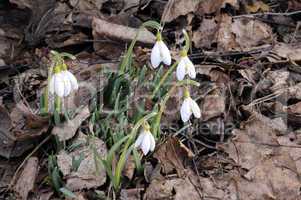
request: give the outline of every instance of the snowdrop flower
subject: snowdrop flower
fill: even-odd
[[[64,77],[63,76],[61,72],[61,70],[59,66],[55,66],[57,67],[54,67],[54,73],[51,78],[49,84],[49,91],[51,94],[55,94],[60,97],[63,97],[66,92],[68,92],[67,90],[68,88],[65,89]]]
[[[151,55],[151,63],[153,67],[153,68],[157,68],[160,64],[162,62],[167,65],[170,65],[171,63],[171,57],[170,52],[168,48],[164,42],[162,41],[162,37],[160,32],[158,32],[157,35],[157,40],[152,50]]]
[[[187,122],[192,114],[195,116],[193,117],[200,118],[201,116],[201,114],[200,109],[197,103],[191,98],[188,90],[186,88],[184,95],[184,100],[180,110],[181,118],[183,122]]]
[[[194,79],[196,78],[196,73],[194,65],[191,61],[187,55],[187,51],[186,50],[182,50],[181,53],[181,58],[179,64],[178,63],[176,74],[177,78],[179,81],[183,80],[186,74],[191,78]]]
[[[62,68],[62,72],[61,72],[63,76],[65,81],[70,82],[65,84],[69,85],[69,83],[71,87],[71,91],[69,93],[73,91],[78,89],[78,83],[76,78],[71,72],[67,70],[67,68],[66,64],[63,64]]]
[[[78,84],[76,79],[72,73],[70,73],[67,69],[67,67],[64,63],[61,67],[59,66],[54,67],[54,73],[51,78],[50,80],[49,91],[51,94],[55,94],[60,97],[65,97],[69,95],[73,90],[77,90],[78,88]]]
[[[147,155],[149,151],[154,151],[155,147],[155,141],[154,137],[150,131],[150,126],[146,123],[143,128],[134,145],[136,146],[134,147],[139,147],[142,151],[144,155]]]

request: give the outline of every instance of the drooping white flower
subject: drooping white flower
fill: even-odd
[[[190,96],[188,91],[186,89],[184,97],[185,95],[185,97],[182,105],[180,110],[181,118],[183,122],[187,122],[190,118],[193,113],[194,117],[199,118],[201,117],[201,113],[200,109],[198,105]]]
[[[139,147],[142,151],[144,155],[147,155],[149,151],[154,151],[155,147],[155,141],[154,137],[150,131],[149,125],[147,125],[147,126],[143,128],[134,145],[136,146],[134,147]]]
[[[151,56],[151,63],[153,67],[153,68],[157,68],[160,64],[162,62],[167,65],[170,65],[171,63],[171,57],[170,52],[168,48],[164,42],[163,43],[162,38],[160,32],[158,32],[157,35],[157,40],[155,44],[152,49]]]
[[[176,75],[178,80],[183,80],[186,74],[187,75],[191,78],[194,79],[196,78],[196,73],[194,65],[191,61],[187,55],[187,54],[186,50],[182,50],[181,53],[181,58],[179,63],[177,67]]]
[[[64,78],[61,72],[59,67],[58,66],[54,68],[54,73],[51,78],[49,84],[49,91],[51,94],[55,94],[60,97],[63,97],[66,91],[67,93],[67,87],[65,90],[65,83]]]
[[[60,67],[61,66],[56,66],[54,69],[54,73],[51,78],[50,80],[49,91],[51,94],[55,94],[60,97],[65,97],[69,95],[73,90],[77,90],[78,89],[78,85],[77,81],[75,77],[72,73],[67,70],[67,66],[64,64]]]
[[[65,70],[61,72],[64,77],[64,78],[68,83],[69,81],[69,83],[71,87],[71,92],[78,89],[78,83],[76,78],[70,71],[66,70]]]

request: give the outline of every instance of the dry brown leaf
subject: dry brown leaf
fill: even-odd
[[[191,12],[194,12],[196,7],[199,3],[198,1],[192,0],[185,0],[187,1],[179,0],[169,0],[164,9],[161,20],[163,22],[170,22],[178,17],[182,15],[186,15]]]
[[[175,168],[179,176],[183,176],[185,174],[185,170],[184,161],[194,156],[192,152],[181,142],[176,138],[174,137],[169,137],[162,145],[158,147],[158,148],[154,154],[154,157],[158,159],[162,166],[162,168],[163,172],[167,174],[172,172]]]
[[[273,92],[277,92],[278,90],[287,88],[289,85],[288,81],[289,79],[290,74],[289,71],[280,70],[277,70],[273,71],[269,71],[267,74],[267,79],[271,80],[273,82],[273,86],[270,88]]]
[[[239,7],[239,3],[238,0],[202,0],[204,1],[199,1],[199,3],[198,7],[196,11],[197,13],[202,15],[206,14],[210,14],[214,13],[219,12],[221,8],[225,8],[227,4],[228,5],[229,5],[236,9],[240,8]]]
[[[239,18],[234,19],[227,14],[222,14],[210,19],[205,19],[201,22],[200,26],[197,30],[193,32],[193,36],[192,40],[197,48],[212,48],[216,42],[218,51],[247,51],[251,50],[256,47],[271,43],[273,38],[272,37],[272,31],[271,27],[264,23],[256,20],[251,19]]]
[[[283,43],[277,43],[273,48],[267,57],[270,62],[289,61],[300,61],[301,59],[301,49],[300,45],[294,45]]]
[[[215,18],[210,19],[204,18],[201,23],[199,27],[196,31],[193,32],[192,40],[197,48],[208,48],[208,49],[212,48],[212,44],[216,43],[217,39],[216,36],[216,32],[218,29],[218,25],[216,20],[215,19]]]
[[[94,146],[97,152],[101,158],[105,157],[107,153],[107,149],[105,143],[101,140],[97,138],[89,138],[89,145],[88,142],[88,136],[80,134],[77,139],[73,141],[73,144],[82,144],[77,148],[69,153],[62,151],[57,155],[57,160],[59,168],[62,172],[66,181],[66,187],[72,191],[77,191],[83,189],[87,189],[94,188],[100,186],[104,184],[106,180],[106,172],[104,168],[100,165],[95,163],[93,147]],[[83,159],[80,163],[77,170],[72,169],[72,158],[79,159],[82,154]]]
[[[92,22],[93,36],[95,40],[97,40],[107,38],[114,39],[112,40],[130,41],[134,39],[136,35],[137,31],[137,29],[126,26],[111,23],[105,20],[104,20],[97,18],[93,18]],[[152,33],[145,29],[141,30],[136,42],[140,42],[146,44],[152,44],[154,43],[156,38],[155,37]],[[100,48],[95,47],[96,50]]]
[[[120,200],[141,200],[142,194],[141,196],[141,191],[145,190],[142,188],[134,188],[132,189],[122,189],[120,193]]]
[[[168,199],[181,200],[185,199],[194,200],[198,200],[201,198],[199,194],[196,190],[194,186],[188,178],[183,179],[179,178],[174,178],[176,179],[166,180],[156,180],[152,181],[152,182],[147,189],[143,198],[145,200],[155,200]]]
[[[81,124],[90,114],[89,108],[90,107],[86,106],[71,120],[69,120],[65,122],[61,125],[55,126],[52,131],[52,134],[58,136],[59,140],[61,141],[65,141],[70,139],[75,135],[77,130]]]
[[[253,115],[244,125],[243,129],[236,129],[232,132],[236,137],[230,140],[227,144],[223,145],[224,150],[229,154],[229,157],[233,159],[240,166],[245,169],[250,169],[256,166],[261,163],[261,162],[275,153],[275,148],[273,148],[274,145],[278,145],[276,134],[277,132],[273,127],[272,121],[265,117],[258,114],[259,115]]]
[[[223,115],[225,111],[225,100],[223,96],[217,95],[207,95],[204,99],[201,111],[202,113],[202,120],[205,121],[206,121],[212,118]]]
[[[25,166],[21,174],[14,187],[14,190],[17,195],[23,200],[27,200],[28,195],[34,188],[36,178],[38,174],[38,158],[36,157],[30,157],[27,161]]]
[[[28,150],[34,146],[34,142],[38,140],[43,133],[48,129],[48,117],[42,117],[34,114],[20,101],[12,110],[12,111],[8,116],[8,111],[3,107],[0,108],[0,115],[5,118],[0,118],[0,155],[8,158],[13,157],[17,157],[21,155]]]
[[[135,161],[133,157],[133,156],[130,155],[127,160],[124,168],[122,174],[123,172],[123,175],[127,177],[130,181],[133,178],[136,166],[135,165]]]
[[[247,13],[255,13],[260,11],[263,12],[268,12],[270,9],[268,5],[261,1],[253,1],[250,5],[248,4],[245,5],[245,10],[246,8]]]
[[[254,47],[272,42],[272,35],[273,35],[271,27],[264,23],[256,20],[246,20],[242,18],[239,18],[234,20],[231,26],[231,31],[235,36],[235,40],[239,46],[236,47],[236,50],[242,50],[247,51]]]

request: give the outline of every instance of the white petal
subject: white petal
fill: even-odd
[[[53,75],[54,77],[53,76],[54,80],[54,90],[57,96],[62,97],[64,96],[64,81],[62,75],[63,74],[58,73]]]
[[[155,147],[155,140],[153,135],[151,135],[153,134],[149,132],[150,144],[150,151],[154,151]]]
[[[164,64],[169,65],[171,64],[171,57],[170,52],[168,48],[163,41],[159,41],[160,49],[161,58]]]
[[[71,84],[71,89],[73,90],[77,90],[78,88],[78,83],[76,78],[71,72],[67,71],[66,72],[65,71],[66,75],[68,78]]]
[[[54,76],[52,76],[49,83],[48,89],[50,94],[54,94],[55,91],[54,90],[55,81]]]
[[[147,155],[148,151],[149,153],[150,147],[150,139],[148,134],[147,133],[143,139],[141,146],[140,146],[142,150],[144,155]]]
[[[201,112],[199,107],[197,103],[192,99],[191,98],[190,103],[191,109],[193,113],[194,117],[199,118],[201,117]]]
[[[162,60],[160,54],[159,44],[157,41],[152,49],[151,56],[151,63],[153,68],[157,68],[160,64]]]
[[[142,143],[143,140],[146,134],[143,132],[142,131],[135,142],[135,147],[139,147]]]
[[[188,57],[185,57],[185,60],[187,72],[190,78],[195,79],[196,77],[196,73],[194,65]]]
[[[183,122],[187,122],[189,119],[192,113],[192,111],[190,107],[191,103],[190,105],[190,100],[189,98],[185,98],[185,99],[182,105],[180,110],[181,118]]]
[[[176,75],[178,80],[180,80],[180,81],[184,79],[186,73],[185,70],[186,72],[185,67],[185,61],[182,57],[177,67]]]
[[[71,92],[72,86],[71,88],[71,83],[66,73],[64,72],[66,71],[62,72],[62,76],[64,81],[64,97],[68,96]]]

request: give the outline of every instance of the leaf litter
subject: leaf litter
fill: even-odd
[[[246,1],[228,0],[180,1],[176,0],[162,1],[126,1],[122,0],[60,1],[50,0],[33,2],[24,0],[10,0],[0,4],[0,34],[0,150],[1,160],[14,159],[24,161],[13,188],[9,187],[9,180],[15,176],[9,170],[16,162],[1,164],[0,173],[6,175],[0,178],[1,185],[0,198],[7,199],[12,196],[24,199],[54,199],[60,197],[51,184],[47,169],[47,157],[53,153],[56,142],[51,140],[38,144],[51,134],[59,136],[58,142],[73,148],[60,150],[55,156],[61,186],[65,194],[74,195],[79,199],[96,199],[104,195],[112,195],[111,187],[107,180],[105,169],[95,161],[93,148],[104,158],[107,154],[107,144],[113,144],[91,127],[91,121],[108,117],[112,125],[124,123],[122,116],[110,116],[105,112],[98,116],[89,106],[101,92],[106,82],[106,76],[101,73],[104,68],[116,70],[117,62],[128,47],[128,43],[134,38],[139,25],[149,19],[161,20],[165,27],[163,34],[168,44],[175,50],[174,43],[181,44],[176,35],[184,28],[188,30],[193,47],[190,57],[197,68],[197,80],[201,85],[192,91],[201,107],[203,117],[183,126],[176,115],[163,115],[163,121],[168,124],[161,129],[164,136],[155,150],[154,154],[145,158],[143,173],[137,170],[135,159],[130,156],[123,172],[125,178],[118,198],[123,199],[277,199],[295,200],[300,198],[300,176],[301,168],[300,155],[300,108],[301,91],[300,48],[300,2],[293,0],[285,1]],[[78,58],[77,62],[67,63],[80,81],[91,84],[80,89],[74,98],[65,102],[67,108],[76,111],[71,120],[66,119],[58,126],[52,127],[48,125],[49,117],[37,115],[42,88],[46,85],[47,53],[52,47],[75,54]],[[138,37],[139,46],[135,50],[133,66],[138,72],[143,67],[138,64],[148,60],[149,50],[155,39],[155,32],[143,30],[143,34]],[[155,72],[148,68],[142,80],[155,78]],[[137,99],[151,88],[134,89]],[[178,102],[176,96],[169,104],[168,109],[172,109]],[[132,116],[141,114],[137,108],[130,110]],[[154,109],[150,99],[146,104],[149,110]],[[96,88],[95,92],[90,92],[90,86]],[[114,168],[118,158],[112,160]],[[104,123],[98,126],[105,129]],[[117,133],[113,139],[119,138]]]

